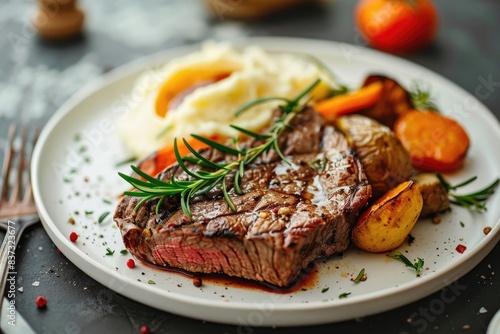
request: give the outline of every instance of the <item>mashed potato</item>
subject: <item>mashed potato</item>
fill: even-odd
[[[200,51],[171,61],[158,71],[145,73],[139,77],[131,94],[130,110],[120,125],[120,132],[127,147],[136,157],[141,158],[173,141],[175,137],[187,137],[192,133],[207,136],[215,135],[231,137],[237,136],[238,132],[229,127],[230,123],[256,132],[268,124],[273,110],[280,102],[271,102],[254,107],[238,117],[234,116],[235,111],[244,104],[259,98],[272,96],[292,98],[316,79],[321,78],[322,82],[313,92],[313,98],[324,97],[334,83],[314,64],[301,57],[288,54],[270,54],[257,47],[249,47],[240,52],[233,49],[230,45],[221,43],[206,43]]]

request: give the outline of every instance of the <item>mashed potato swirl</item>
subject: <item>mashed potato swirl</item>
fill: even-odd
[[[233,124],[256,132],[268,124],[273,110],[279,102],[271,102],[257,106],[237,117],[233,113],[244,104],[259,98],[275,96],[292,98],[317,78],[322,78],[322,83],[313,92],[313,99],[323,98],[335,84],[316,65],[297,55],[285,54],[270,54],[258,47],[249,47],[240,52],[234,49],[227,43],[205,43],[200,51],[172,60],[159,70],[142,74],[138,79],[130,96],[135,97],[129,103],[130,108],[120,125],[120,133],[127,148],[138,158],[142,158],[165,145],[171,144],[174,138],[188,137],[192,133],[207,136],[215,135],[233,137],[239,134],[228,125]],[[196,75],[209,71],[216,73],[228,73],[224,78],[189,90],[187,94],[181,92],[182,98],[176,97],[178,101],[175,106],[158,111],[158,96],[163,92],[162,87],[173,78]]]

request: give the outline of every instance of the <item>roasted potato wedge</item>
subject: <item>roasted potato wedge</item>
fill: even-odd
[[[421,173],[412,177],[416,184],[423,198],[423,208],[420,217],[428,217],[441,212],[450,208],[450,203],[447,190],[446,189],[438,178],[435,173]]]
[[[406,238],[415,224],[421,212],[423,205],[423,200],[419,190],[415,182],[410,180],[402,183],[388,192],[363,212],[357,221],[352,231],[351,240],[357,247],[370,252],[384,252],[392,250],[400,246]]]
[[[373,195],[373,199],[377,199],[391,189],[395,187],[402,182],[409,180],[415,171],[412,166],[409,154],[404,148],[400,142],[389,128],[372,119],[359,115],[347,115],[338,118],[335,124],[346,136],[351,147],[357,154],[363,166],[368,179],[372,187]]]

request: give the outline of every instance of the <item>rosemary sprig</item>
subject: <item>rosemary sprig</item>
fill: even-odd
[[[438,173],[437,176],[440,181],[443,185],[447,191],[450,198],[450,203],[457,205],[470,209],[474,209],[480,212],[487,210],[486,206],[486,202],[489,196],[493,194],[495,189],[500,182],[500,179],[498,178],[490,184],[484,188],[474,192],[466,194],[457,194],[452,191],[471,183],[477,179],[477,176],[472,177],[456,185],[451,185],[442,175]]]
[[[413,90],[409,91],[411,102],[413,106],[417,109],[422,110],[428,110],[439,111],[438,107],[434,101],[434,99],[429,91],[421,89],[419,85],[415,83]]]
[[[211,161],[200,154],[183,138],[183,143],[193,155],[182,157],[178,151],[177,139],[174,139],[174,152],[178,165],[190,178],[186,180],[178,180],[172,176],[168,182],[162,181],[148,175],[134,166],[130,167],[142,180],[122,173],[118,173],[122,178],[134,187],[136,191],[125,191],[125,195],[143,198],[136,206],[135,211],[148,200],[159,197],[156,207],[156,214],[166,197],[179,196],[181,208],[188,219],[192,220],[190,205],[190,200],[195,197],[206,193],[215,187],[220,185],[223,196],[231,210],[237,211],[230,197],[226,179],[234,172],[234,189],[236,194],[243,194],[240,184],[245,168],[256,160],[262,154],[271,150],[275,151],[281,159],[290,164],[279,147],[278,142],[281,133],[290,126],[291,120],[303,110],[302,99],[321,81],[317,79],[303,91],[292,100],[281,98],[266,98],[257,100],[245,105],[235,113],[239,115],[254,106],[273,100],[280,100],[287,103],[279,107],[282,112],[269,129],[267,134],[262,135],[236,126],[231,126],[242,133],[264,142],[247,150],[239,148],[235,139],[235,147],[230,147],[213,141],[207,138],[192,134],[191,136],[213,148],[228,154],[237,156],[237,160],[227,163],[219,163]],[[184,162],[198,165],[203,168],[195,171],[190,170]]]
[[[412,268],[416,270],[416,276],[419,277],[420,275],[421,270],[424,264],[424,260],[420,258],[419,257],[417,263],[413,263],[401,253],[399,252],[392,252],[386,255],[393,258],[401,260],[406,266]]]

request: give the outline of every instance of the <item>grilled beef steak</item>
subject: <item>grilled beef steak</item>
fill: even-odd
[[[162,204],[158,215],[154,212],[158,199],[149,200],[134,213],[134,208],[141,198],[125,196],[117,208],[114,217],[121,231],[126,248],[140,260],[156,265],[180,268],[190,272],[209,273],[220,273],[283,286],[289,285],[312,260],[346,250],[350,239],[351,228],[358,213],[371,195],[371,190],[361,165],[341,133],[334,128],[325,124],[323,118],[309,107],[292,120],[293,128],[282,133],[279,142],[281,149],[293,165],[283,162],[273,150],[259,157],[252,165],[247,167],[241,182],[244,195],[238,195],[232,190],[228,193],[237,210],[233,212],[222,196],[220,187],[216,187],[205,195],[193,199],[190,205],[193,221],[187,220],[181,209],[178,197],[167,198]],[[168,181],[173,173],[180,180],[189,177],[176,165],[172,165],[156,177]],[[201,154],[214,161],[230,161],[236,158],[212,149],[205,149]],[[248,148],[258,145],[259,141],[252,139],[243,144]],[[191,170],[200,167],[186,164]]]

